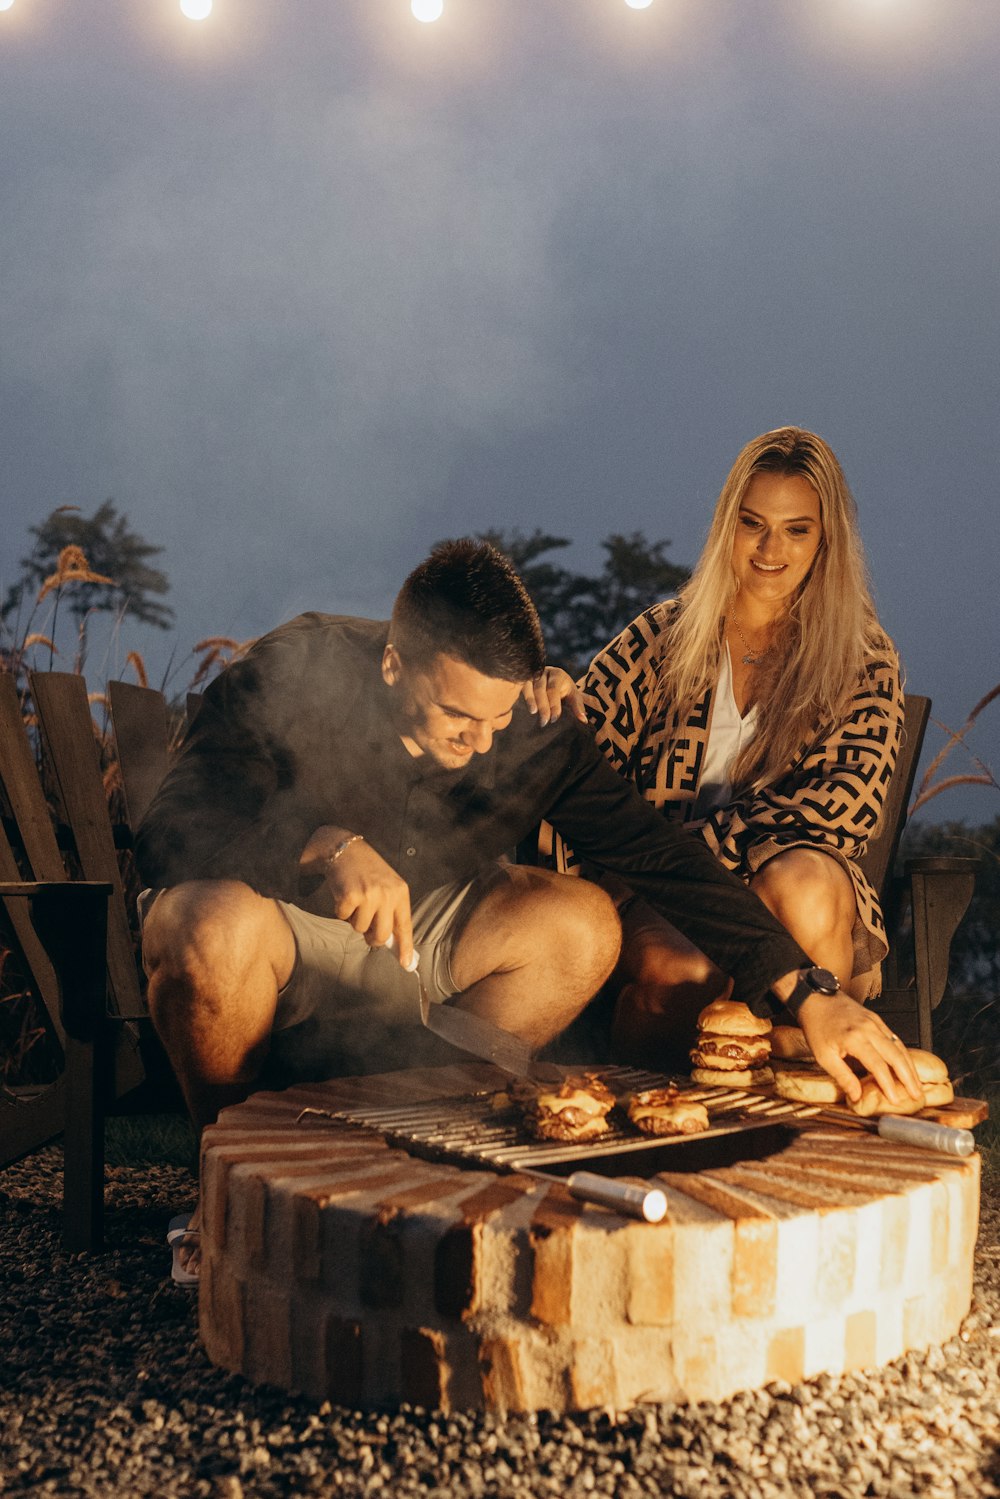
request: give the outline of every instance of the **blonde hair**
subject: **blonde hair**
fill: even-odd
[[[837,721],[862,678],[868,658],[893,648],[878,622],[858,527],[856,506],[842,470],[830,447],[816,434],[794,427],[781,427],[751,440],[737,457],[719,497],[704,550],[691,577],[678,594],[680,607],[671,631],[668,659],[664,663],[661,688],[677,730],[706,689],[717,681],[727,611],[738,586],[731,562],[740,508],[753,477],[762,472],[804,477],[818,495],[823,538],[811,567],[772,639],[772,648],[757,669],[753,693],[758,706],[758,729],[735,767],[734,786],[737,791],[767,784],[781,774],[800,749]]]

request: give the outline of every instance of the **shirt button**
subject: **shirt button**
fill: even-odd
[[[416,855],[417,851],[415,847],[411,846],[406,849],[406,854],[408,857],[412,857]]]

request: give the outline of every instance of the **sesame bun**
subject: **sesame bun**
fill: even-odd
[[[901,1089],[902,1097],[900,1101],[895,1103],[889,1100],[871,1076],[865,1076],[861,1081],[862,1092],[860,1098],[855,1102],[850,1102],[850,1107],[855,1114],[864,1117],[873,1117],[885,1114],[904,1115],[918,1113],[925,1105],[924,1099],[915,1100],[907,1093]]]
[[[727,1000],[718,1000],[706,1007],[698,1017],[698,1029],[724,1035],[751,1036],[761,1036],[769,1034],[773,1024],[765,1018],[756,1016],[745,1004]]]
[[[798,1069],[786,1067],[776,1072],[774,1082],[775,1093],[786,1100],[812,1104],[835,1104],[843,1101],[843,1091],[834,1079],[819,1069]]]
[[[812,1057],[812,1052],[801,1029],[797,1026],[779,1025],[773,1027],[770,1038],[773,1057],[780,1059],[799,1059]]]

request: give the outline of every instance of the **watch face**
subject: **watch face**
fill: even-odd
[[[840,988],[839,980],[831,971],[820,967],[814,967],[806,971],[804,978],[811,988],[818,992],[830,995],[837,993]]]

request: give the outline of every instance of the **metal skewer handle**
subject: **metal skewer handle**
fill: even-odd
[[[906,1144],[964,1157],[972,1154],[975,1148],[974,1136],[970,1130],[947,1126],[927,1120],[885,1115],[879,1119],[878,1133],[882,1138],[897,1143]]]
[[[645,1185],[635,1185],[584,1171],[571,1173],[565,1180],[565,1185],[572,1196],[580,1200],[603,1205],[623,1215],[637,1218],[650,1223],[658,1223],[666,1216],[667,1204],[665,1194],[659,1189]]]

